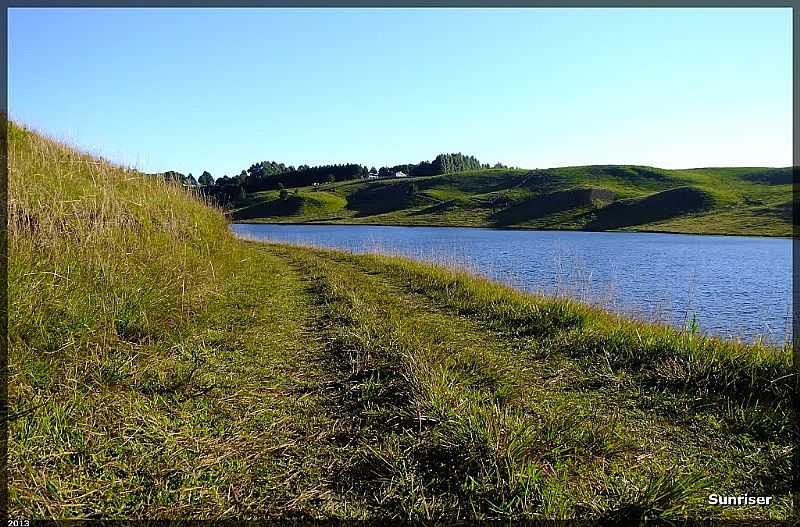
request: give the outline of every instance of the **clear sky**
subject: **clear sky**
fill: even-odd
[[[233,175],[262,159],[297,165],[354,162],[376,167],[432,159],[437,153],[462,151],[490,163],[498,161],[527,168],[593,164],[639,164],[671,168],[710,166],[790,166],[792,162],[792,27],[791,9],[113,9],[9,9],[9,113],[13,119],[90,151],[149,172],[171,170],[194,174]]]

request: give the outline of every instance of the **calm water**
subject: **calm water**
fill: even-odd
[[[362,252],[378,252],[403,255],[422,260],[457,264],[525,290],[570,296],[640,318],[665,322],[682,327],[696,314],[702,332],[751,340],[760,336],[772,342],[784,342],[791,337],[791,240],[747,237],[699,236],[650,233],[605,233],[505,230],[462,228],[315,225],[258,225],[236,224],[231,227],[235,233],[249,238],[306,244]]]

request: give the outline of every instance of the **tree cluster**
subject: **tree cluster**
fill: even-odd
[[[321,183],[366,178],[369,172],[367,167],[354,163],[316,166],[301,165],[297,167],[289,166],[272,162],[263,162],[252,166],[247,172],[247,176],[244,185],[248,193],[264,190],[277,189],[281,184],[285,187],[294,187],[309,186],[315,183]],[[270,170],[263,170],[264,166],[269,166]],[[277,171],[282,167],[283,171]]]
[[[439,174],[443,174],[471,170],[477,170],[485,167],[473,156],[464,155],[459,152],[454,154],[441,154],[436,157],[432,164],[435,171]]]
[[[244,185],[244,178],[241,172],[239,176],[231,178],[226,175],[220,178],[215,181],[209,172],[204,171],[199,179],[211,183],[203,184],[200,191],[221,206],[227,206],[233,204],[246,198],[247,192]]]
[[[365,166],[354,163],[321,165],[317,166],[301,165],[297,167],[274,161],[262,161],[251,165],[247,170],[243,170],[236,176],[230,177],[226,175],[215,180],[207,170],[195,181],[191,173],[187,176],[172,171],[161,174],[167,180],[178,181],[187,186],[198,186],[201,192],[223,206],[231,205],[244,199],[248,193],[266,190],[281,190],[281,199],[288,199],[287,188],[309,186],[315,184],[353,180],[366,178],[371,175],[383,178],[393,177],[400,171],[409,176],[430,176],[470,170],[486,169],[491,168],[489,164],[483,164],[473,156],[460,153],[439,154],[433,161],[424,161],[414,164],[403,164],[369,169]],[[492,168],[508,168],[501,163],[497,163]]]
[[[404,164],[387,167],[381,167],[377,172],[378,177],[393,177],[397,171],[401,171],[410,176],[431,176],[470,170],[477,170],[483,168],[490,168],[490,164],[482,164],[478,159],[473,156],[460,153],[452,153],[448,154],[440,154],[432,161],[422,161],[416,164]],[[506,168],[503,164],[497,163],[494,168]]]
[[[188,176],[178,172],[174,171],[167,171],[162,173],[150,174],[159,177],[163,177],[166,182],[175,183],[190,187],[194,187],[198,186],[198,180],[197,182],[190,172]]]

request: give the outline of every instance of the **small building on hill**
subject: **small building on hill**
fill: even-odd
[[[396,173],[395,171],[394,177],[398,178],[402,178],[407,177],[407,174],[401,171],[397,171]]]

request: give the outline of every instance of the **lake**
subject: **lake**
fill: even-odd
[[[700,236],[675,234],[508,230],[475,228],[324,225],[233,224],[231,228],[239,236],[259,240],[305,244],[361,252],[375,252],[405,256],[420,260],[458,265],[524,290],[555,295],[566,295],[634,317],[684,327],[694,315],[703,333],[751,341],[760,337],[772,343],[783,343],[791,338],[792,251],[790,239],[726,236]]]

